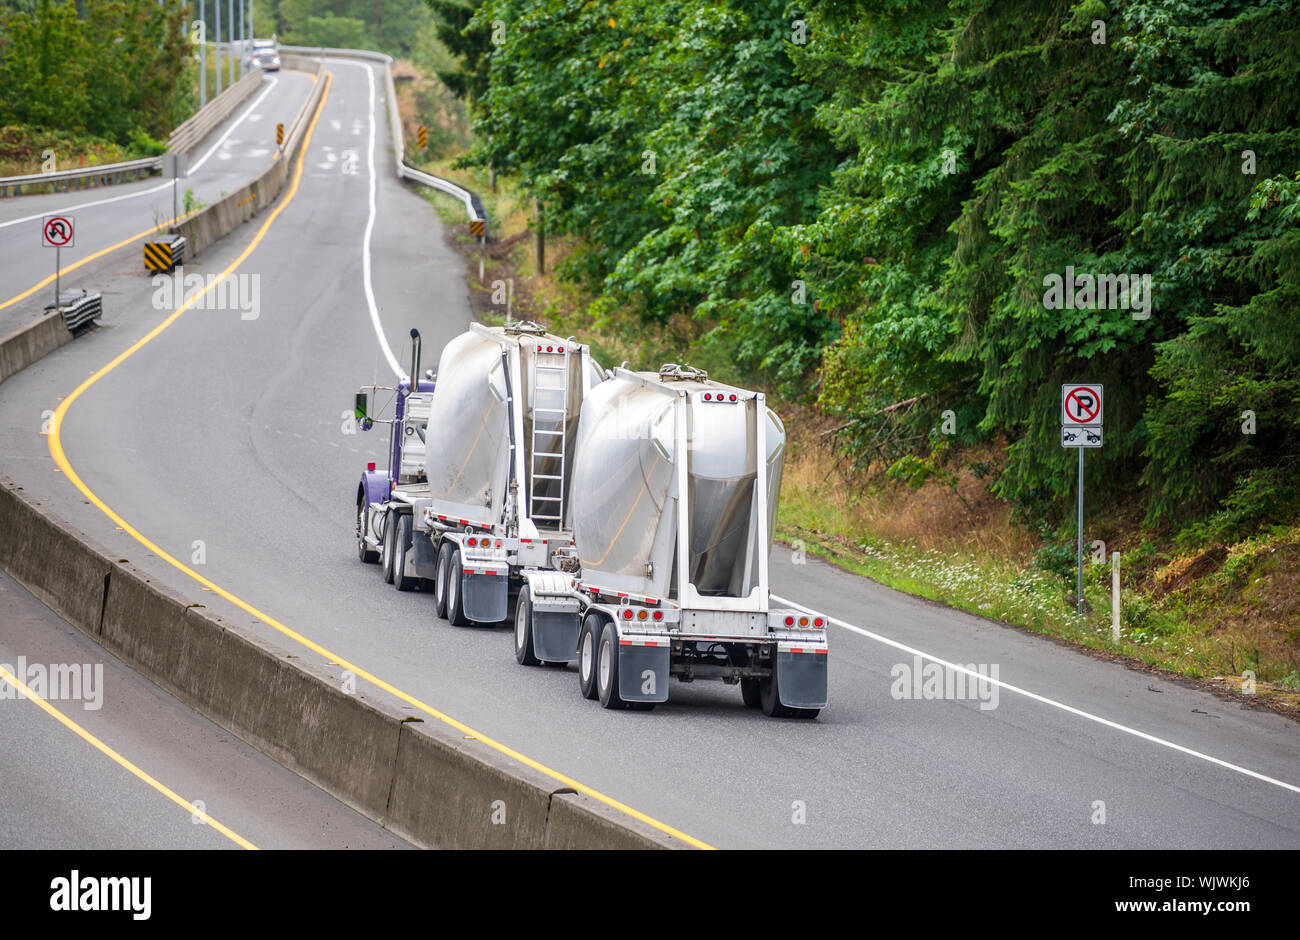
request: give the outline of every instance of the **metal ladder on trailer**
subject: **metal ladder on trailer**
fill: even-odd
[[[569,388],[569,351],[562,346],[563,352],[538,352],[534,361],[531,399],[533,416],[530,458],[529,517],[535,522],[553,523],[558,529],[563,518],[564,479],[567,429],[567,411]],[[546,461],[559,460],[558,473],[544,474],[542,469],[548,469]]]

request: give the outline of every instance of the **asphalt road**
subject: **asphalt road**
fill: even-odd
[[[80,728],[193,807],[187,810],[25,697],[17,698],[8,682],[0,702],[0,740],[3,744],[4,786],[0,788],[0,847],[6,849],[241,848],[239,843],[203,821],[208,816],[259,848],[385,848],[410,846],[160,690],[53,613],[8,576],[0,572],[0,664],[13,675],[24,664],[20,681],[56,675],[54,668],[78,667],[80,678],[33,690]]]
[[[0,199],[0,336],[40,315],[45,304],[54,301],[55,283],[18,302],[9,302],[41,280],[54,275],[56,250],[41,245],[42,216],[70,213],[75,219],[75,245],[58,251],[64,270],[115,244],[135,236],[173,218],[173,186],[170,180],[150,177],[139,181],[94,189]],[[248,183],[268,167],[276,157],[275,125],[283,122],[287,132],[312,87],[313,75],[283,70],[276,75],[264,75],[262,85],[193,151],[190,157],[190,175],[177,183],[177,203],[182,213],[187,188],[209,205]],[[104,270],[144,275],[141,240],[120,249],[102,263],[85,264],[61,277],[61,289],[100,289]]]
[[[519,667],[506,628],[455,628],[435,618],[430,595],[398,593],[356,560],[353,532],[355,482],[366,459],[382,459],[386,433],[346,434],[343,418],[357,385],[393,377],[372,322],[362,263],[373,153],[377,208],[371,249],[375,302],[384,340],[403,361],[410,326],[422,331],[427,366],[470,319],[462,270],[429,206],[393,178],[381,107],[361,64],[333,63],[334,83],[311,145],[300,191],[240,271],[262,277],[262,314],[246,321],[236,312],[192,310],[80,395],[61,428],[67,458],[93,492],[183,564],[204,544],[202,574],[352,663],[519,751],[700,840],[722,847],[964,847],[1229,848],[1300,847],[1300,740],[1295,723],[1085,655],[1010,628],[899,594],[814,560],[795,566],[789,551],[777,548],[771,568],[774,592],[818,608],[876,636],[837,626],[831,633],[830,705],[816,722],[773,720],[743,708],[738,689],[717,683],[673,684],[672,701],[650,713],[606,711],[579,696],[575,671]],[[58,474],[39,430],[43,413],[160,320],[139,282],[120,281],[114,319],[0,386],[0,469],[138,566],[215,607],[219,615],[285,645],[287,638],[198,588],[186,575],[138,546]],[[998,666],[998,701],[897,700],[890,669],[913,658],[891,642],[960,664]],[[249,225],[204,259],[208,270],[221,270],[253,235]],[[359,171],[349,175],[328,154],[359,148]]]

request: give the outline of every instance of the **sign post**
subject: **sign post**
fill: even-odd
[[[1088,384],[1063,384],[1062,389],[1062,446],[1078,449],[1077,509],[1077,547],[1076,551],[1077,577],[1076,610],[1078,616],[1083,616],[1083,531],[1084,509],[1084,449],[1102,446],[1103,400],[1103,386]]]
[[[42,246],[56,247],[56,284],[55,307],[59,306],[61,265],[61,247],[74,247],[74,216],[47,216],[43,218],[42,239]]]
[[[179,178],[188,176],[188,155],[183,153],[176,153],[170,152],[163,155],[163,171],[165,175],[170,175],[173,180],[173,224],[179,217],[177,187]]]

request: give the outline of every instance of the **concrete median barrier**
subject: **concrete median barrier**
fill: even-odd
[[[670,847],[681,844],[593,799],[569,792],[549,777],[433,719],[413,722],[407,710],[377,694],[357,694],[310,653],[296,656],[236,629],[235,625],[147,577],[145,573],[96,544],[9,481],[0,481],[0,566],[65,619],[180,700],[381,825],[419,845],[444,848],[611,849]]]
[[[43,315],[29,324],[12,332],[0,339],[0,383],[72,340],[73,336],[66,326],[61,313],[55,310]]]

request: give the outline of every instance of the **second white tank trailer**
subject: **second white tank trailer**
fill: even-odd
[[[529,666],[569,650],[576,633],[580,690],[604,706],[648,709],[668,698],[670,680],[718,679],[740,686],[746,704],[774,716],[814,718],[827,701],[826,618],[799,610],[770,608],[768,562],[785,450],[784,428],[761,394],[712,381],[701,371],[670,365],[653,374],[618,369],[588,393],[579,422],[567,520],[576,548],[556,553],[561,574],[526,570],[515,614],[516,661]]]
[[[604,377],[585,346],[549,334],[537,324],[519,321],[505,328],[476,325],[445,345],[434,381],[421,381],[414,395],[405,381],[396,390],[397,404],[387,472],[369,466],[358,489],[358,549],[363,561],[381,561],[385,580],[406,591],[420,584],[433,587],[437,613],[459,626],[508,620],[510,596],[525,569],[552,569],[555,552],[572,547],[572,536],[562,525],[571,490],[572,453],[577,421],[586,392]],[[376,420],[366,414],[371,386],[359,393],[357,410],[366,428]],[[412,375],[419,375],[419,336],[413,331]]]

